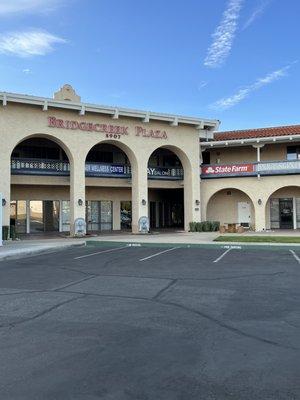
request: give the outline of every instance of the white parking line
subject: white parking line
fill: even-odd
[[[222,252],[222,255],[217,258],[217,259],[212,262],[215,263],[216,263],[222,259],[228,252],[232,250],[232,248],[228,248],[223,254]]]
[[[84,255],[80,256],[74,258],[74,260],[80,259],[92,256],[100,254],[105,253],[116,251],[123,249],[128,248],[128,246],[125,246],[121,247],[105,250],[97,252]]]
[[[152,258],[165,253],[168,252],[169,252],[176,249],[178,247],[173,247],[175,248],[172,248],[156,253],[144,258],[143,258],[138,261],[144,261]]]
[[[300,265],[300,259],[295,252],[296,251],[294,251],[290,249],[291,250],[289,250],[294,257],[297,261]]]

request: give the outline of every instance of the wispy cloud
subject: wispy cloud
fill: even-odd
[[[249,96],[253,92],[280,79],[285,76],[286,76],[288,71],[295,62],[280,69],[274,71],[266,75],[265,77],[257,79],[253,84],[240,89],[233,95],[229,97],[220,99],[211,105],[210,108],[217,110],[224,110],[232,107],[236,105]]]
[[[198,86],[198,90],[200,90],[207,86],[209,82],[207,81],[201,81]]]
[[[57,43],[65,43],[66,41],[59,37],[44,31],[36,30],[30,30],[32,31],[18,32],[13,32],[0,35],[0,54],[7,54],[14,55],[22,57],[27,57],[39,55],[44,55],[54,50],[53,45]]]
[[[31,12],[48,12],[53,9],[61,3],[57,0],[0,0],[0,16],[6,16],[13,15],[18,13]]]
[[[27,75],[32,73],[32,71],[28,68],[26,68],[22,70],[23,73]]]
[[[248,19],[245,23],[242,29],[246,29],[258,18],[264,13],[266,8],[268,7],[271,2],[271,0],[267,0],[260,3],[254,10]]]
[[[214,68],[222,65],[229,54],[231,50],[236,31],[241,8],[242,6],[243,0],[229,0],[226,9],[223,14],[222,19],[220,24],[212,35],[213,40],[211,45],[208,50],[207,55],[204,61],[204,65],[207,67]]]

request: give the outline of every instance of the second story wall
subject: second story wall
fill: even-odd
[[[227,147],[221,148],[209,149],[204,152],[210,152],[210,164],[225,164],[245,162],[257,162],[257,150],[252,146],[238,146],[236,147]],[[262,147],[260,151],[261,157],[261,161],[278,161],[287,159],[287,147],[296,145],[297,144],[282,143],[280,144],[267,144]]]

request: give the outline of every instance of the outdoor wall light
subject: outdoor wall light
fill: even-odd
[[[142,199],[142,205],[145,206],[146,204],[146,200],[144,199]]]
[[[2,206],[5,206],[7,203],[6,199],[3,198],[2,201]]]
[[[262,204],[262,200],[260,199],[258,199],[258,205],[261,205]]]
[[[195,202],[196,206],[199,206],[200,204],[200,200],[196,200]]]
[[[78,200],[78,205],[81,206],[83,205],[83,200],[81,199]]]

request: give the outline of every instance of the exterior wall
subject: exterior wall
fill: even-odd
[[[85,190],[85,162],[88,152],[98,143],[111,143],[122,149],[129,158],[132,169],[132,174],[133,232],[138,232],[138,221],[141,216],[148,216],[148,186],[147,165],[149,157],[158,148],[163,146],[175,152],[180,159],[184,169],[185,211],[185,228],[188,229],[189,221],[201,221],[200,209],[194,206],[199,198],[200,189],[199,174],[199,131],[192,127],[183,125],[172,126],[167,123],[152,121],[146,123],[135,118],[125,118],[113,119],[108,116],[93,114],[79,115],[74,111],[58,109],[50,109],[44,112],[40,107],[13,103],[0,107],[0,190],[7,202],[3,210],[4,224],[9,226],[10,210],[10,156],[15,146],[26,138],[33,137],[44,137],[55,141],[65,150],[70,162],[70,195],[71,217],[72,224],[77,217],[85,218],[85,207],[79,204],[80,199],[84,205],[86,195]],[[63,129],[48,126],[48,118],[52,116],[65,120],[75,120],[81,122],[123,126],[128,127],[128,135],[121,135],[119,139],[107,138],[105,133],[92,131],[84,132],[79,130]],[[164,139],[150,137],[136,136],[136,125],[148,130],[149,129],[166,131],[168,137]],[[41,182],[44,177],[26,177],[26,183],[30,184],[32,180]],[[65,184],[65,177],[62,181],[59,177],[50,177],[53,181]],[[11,177],[14,184],[25,180],[20,177]],[[146,199],[146,205],[141,201]]]
[[[257,177],[232,178],[206,179],[201,179],[201,193],[202,215],[203,220],[208,218],[207,210],[209,201],[215,193],[225,189],[234,189],[239,190],[248,195],[252,202],[254,207],[254,227],[256,231],[262,231],[268,229],[269,225],[267,221],[269,221],[269,216],[267,216],[266,211],[268,208],[267,203],[271,195],[274,196],[274,192],[284,187],[292,186],[293,187],[300,187],[300,175],[286,175],[282,176],[269,176],[257,178]],[[226,214],[227,210],[224,206],[224,214]]]
[[[209,149],[210,155],[211,164],[218,164],[216,163],[225,164],[247,162],[257,162],[257,151],[255,147],[249,146],[236,146],[238,147],[233,147]],[[267,144],[262,147],[260,151],[261,161],[267,161],[286,160],[286,153],[287,143],[283,144]]]
[[[250,226],[252,226],[254,222],[254,206],[250,198],[244,193],[236,189],[230,190],[225,189],[218,192],[212,196],[208,203],[207,208],[207,220],[214,221],[219,221],[222,225],[228,223],[234,223],[238,221],[238,202],[249,202],[251,206],[251,217]],[[226,210],[226,212],[223,211]]]

